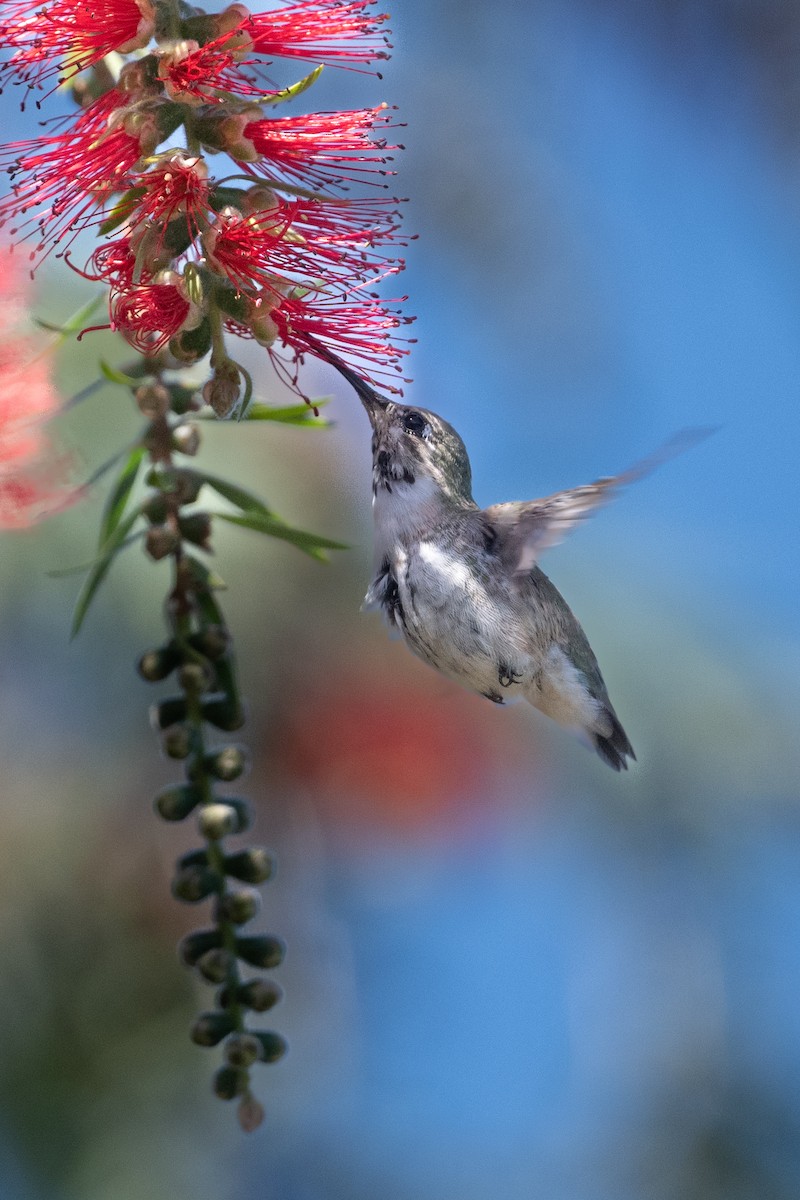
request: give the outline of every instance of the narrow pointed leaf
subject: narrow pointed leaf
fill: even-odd
[[[48,570],[46,574],[48,578],[56,579],[65,578],[73,575],[84,574],[96,565],[103,556],[98,554],[93,559],[68,567]],[[141,539],[144,535],[144,529],[128,536],[118,546],[119,551]]]
[[[293,528],[283,522],[273,514],[253,512],[240,516],[234,514],[217,512],[216,516],[229,522],[291,543],[318,560],[327,561],[326,550],[347,550],[347,545],[315,534]]]
[[[313,409],[322,407],[329,403],[328,397],[314,400],[309,404],[305,403],[282,407],[272,406],[261,403],[253,403],[243,414],[243,420],[272,421],[298,426],[321,427],[329,427],[332,423],[325,419],[315,416]]]
[[[139,387],[142,381],[141,378],[136,378],[113,366],[107,363],[103,360],[99,360],[98,364],[102,374],[110,382],[135,388]]]
[[[141,197],[146,194],[147,188],[141,185],[130,189],[123,194],[110,211],[109,215],[100,226],[99,232],[102,236],[106,236],[125,222]]]
[[[226,480],[213,476],[203,474],[204,482],[224,498],[246,513],[252,513],[270,516],[271,511],[264,502],[246,490]]]
[[[196,595],[198,606],[205,620],[209,623],[225,626],[224,615],[213,593],[226,587],[223,580],[203,562],[193,556],[187,556],[192,574],[197,581],[199,585]]]
[[[56,325],[39,318],[34,318],[34,322],[41,328],[47,331],[58,335],[60,341],[81,330],[88,319],[101,305],[105,299],[105,295],[102,293],[85,304],[74,313],[61,325]]]
[[[103,547],[99,556],[86,578],[79,594],[74,611],[71,633],[72,640],[77,635],[81,628],[92,601],[104,579],[117,553],[122,549],[133,526],[140,516],[139,510],[135,510],[119,523],[108,541]]]
[[[99,536],[99,547],[104,546],[121,521],[128,499],[133,488],[145,453],[144,445],[136,445],[129,455],[115,486],[108,497],[102,518]]]
[[[275,105],[297,97],[307,90],[316,82],[323,70],[323,65],[319,64],[307,75],[293,84],[275,93],[268,94],[262,97],[259,102],[265,105]]]

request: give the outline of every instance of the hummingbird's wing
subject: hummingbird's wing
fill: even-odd
[[[499,540],[499,552],[508,570],[514,574],[527,574],[545,550],[559,543],[577,524],[588,516],[598,507],[613,499],[618,489],[647,475],[663,462],[690,448],[714,432],[712,426],[682,430],[654,453],[624,472],[613,477],[602,478],[590,484],[556,493],[538,500],[497,504],[483,510],[492,531]]]

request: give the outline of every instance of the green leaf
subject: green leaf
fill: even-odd
[[[106,379],[111,382],[134,388],[138,388],[141,384],[142,380],[127,374],[118,368],[107,363],[103,360],[99,360],[98,364],[101,372]]]
[[[99,547],[103,546],[113,534],[122,518],[129,497],[136,480],[145,452],[144,446],[137,444],[130,453],[115,486],[108,497],[101,522],[99,537]]]
[[[109,215],[100,226],[99,231],[102,236],[106,236],[125,222],[131,214],[139,199],[147,193],[147,189],[143,184],[132,188],[124,193],[112,208]]]
[[[117,553],[122,549],[133,526],[140,516],[140,512],[135,510],[119,523],[111,536],[102,548],[101,552],[86,578],[79,594],[74,611],[71,632],[71,639],[78,635],[91,603],[106,575]]]
[[[46,574],[48,578],[57,579],[63,578],[79,574],[84,574],[99,562],[102,555],[98,555],[91,559],[79,564],[68,567],[48,570]],[[136,533],[130,535],[119,545],[118,549],[120,550],[128,546],[141,539],[144,535],[145,530],[141,530]]]
[[[272,516],[271,511],[264,502],[246,490],[228,481],[203,473],[203,480],[221,496],[246,513],[260,514],[267,517]]]
[[[296,405],[282,407],[272,406],[261,403],[254,403],[243,413],[242,420],[273,421],[298,426],[319,427],[330,427],[331,421],[315,416],[313,409],[323,407],[329,403],[329,398],[314,399],[310,404],[303,403]]]
[[[213,515],[231,523],[289,542],[319,561],[327,561],[326,550],[347,550],[347,545],[315,534],[293,528],[287,525],[273,514],[255,512],[240,516],[233,514],[217,512]]]
[[[44,330],[58,335],[58,340],[63,341],[69,336],[81,330],[88,319],[104,302],[106,298],[105,293],[100,293],[81,307],[63,324],[58,326],[39,318],[34,318],[34,323]]]
[[[268,94],[260,99],[259,103],[266,105],[275,105],[292,99],[302,94],[316,82],[323,70],[323,65],[318,65],[307,75],[295,83],[275,93]]]

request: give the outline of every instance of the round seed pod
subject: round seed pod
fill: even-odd
[[[226,874],[247,883],[254,884],[259,884],[268,880],[274,872],[275,862],[273,857],[264,847],[251,847],[246,850],[226,856],[224,861]]]
[[[287,1053],[288,1046],[284,1038],[272,1031],[252,1031],[252,1036],[259,1041],[261,1048],[260,1059],[267,1064],[277,1061]]]
[[[271,969],[278,966],[282,962],[285,952],[285,944],[278,938],[267,935],[248,936],[236,938],[236,953],[238,957],[253,966],[263,970]]]
[[[179,944],[179,954],[182,962],[189,967],[195,966],[201,956],[210,950],[221,946],[222,940],[222,932],[216,928],[195,931],[185,936]]]
[[[249,888],[227,893],[218,899],[215,905],[215,918],[219,923],[226,922],[236,925],[242,925],[249,921],[258,913],[261,903],[261,898],[259,893],[253,889]]]
[[[212,1047],[216,1045],[234,1029],[233,1020],[229,1014],[222,1012],[212,1011],[199,1014],[192,1026],[190,1032],[191,1039],[195,1044],[206,1047]]]
[[[191,784],[174,785],[163,790],[157,796],[154,803],[157,812],[167,821],[180,821],[186,818],[201,801],[202,795],[200,791]]]
[[[217,1097],[224,1100],[231,1100],[245,1092],[248,1084],[247,1071],[228,1066],[221,1068],[215,1073],[212,1084],[213,1090]]]

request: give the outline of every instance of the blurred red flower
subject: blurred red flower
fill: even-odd
[[[0,529],[23,528],[63,508],[77,499],[78,490],[66,484],[66,460],[56,453],[45,431],[45,422],[60,407],[60,399],[50,379],[50,364],[35,339],[24,331],[22,324],[29,300],[30,285],[21,263],[5,251],[0,279]]]

